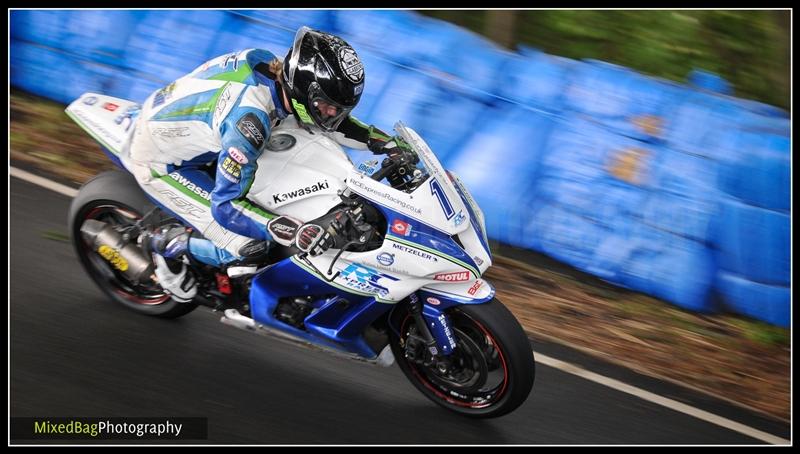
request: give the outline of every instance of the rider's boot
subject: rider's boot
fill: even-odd
[[[151,252],[156,266],[155,273],[159,283],[165,291],[171,294],[173,299],[180,302],[189,302],[197,295],[197,280],[193,272],[186,264],[184,260],[187,254],[190,236],[187,228],[177,224],[159,228],[154,231],[147,230],[142,234],[141,243],[145,250]]]

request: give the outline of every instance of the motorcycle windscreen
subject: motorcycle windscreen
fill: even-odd
[[[422,184],[410,193],[400,191],[353,170],[348,177],[347,184],[350,189],[362,196],[410,218],[451,235],[459,233],[467,229],[470,224],[470,214],[450,179],[429,147],[414,131],[398,123],[395,130],[416,152],[420,158],[419,167],[427,177]]]

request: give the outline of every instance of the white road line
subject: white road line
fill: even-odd
[[[790,441],[693,407],[679,402],[595,373],[576,366],[536,352],[535,360],[547,366],[552,367],[588,380],[637,397],[642,399],[691,416],[699,419],[740,433],[768,443],[782,445],[791,443]],[[78,191],[62,184],[54,182],[14,167],[10,167],[10,175],[24,180],[73,198]]]
[[[14,167],[10,167],[10,175],[40,186],[70,197],[76,197],[78,190],[31,173]]]
[[[771,444],[790,444],[790,441],[713,414],[627,384],[617,380],[600,375],[577,366],[536,352],[535,357],[536,361],[546,365],[628,394],[635,396],[639,398],[694,417],[702,420],[740,433]]]

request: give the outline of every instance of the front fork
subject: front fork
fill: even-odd
[[[445,312],[441,311],[436,308],[429,305],[423,305],[415,292],[409,296],[409,312],[415,322],[418,334],[420,337],[419,341],[424,342],[425,348],[433,360],[441,360],[450,355],[456,347],[456,342],[450,324],[449,318]],[[412,348],[406,350],[416,350]]]

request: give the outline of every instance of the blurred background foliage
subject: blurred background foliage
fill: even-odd
[[[421,14],[455,23],[487,37],[510,50],[521,45],[534,47],[548,53],[576,59],[590,58],[608,61],[635,69],[645,74],[685,83],[687,75],[694,67],[718,73],[730,82],[736,96],[757,100],[790,110],[790,10],[422,10]]]

